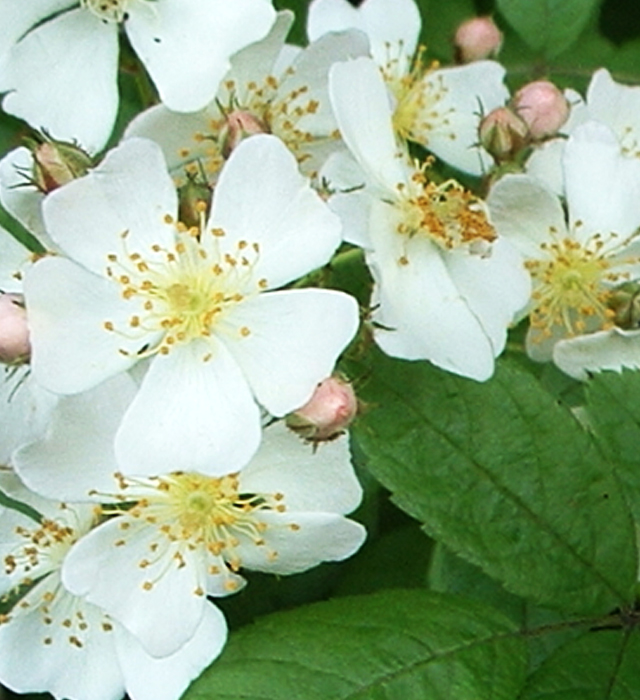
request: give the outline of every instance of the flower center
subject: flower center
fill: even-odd
[[[214,329],[221,331],[220,321],[226,318],[230,309],[268,286],[265,279],[255,280],[253,268],[259,256],[259,246],[245,241],[238,242],[233,253],[223,252],[220,246],[225,234],[221,229],[187,228],[179,222],[176,226],[176,243],[170,250],[157,245],[152,246],[150,258],[144,259],[140,253],[129,253],[126,248],[126,233],[122,236],[124,255],[108,255],[107,276],[120,285],[122,297],[131,302],[136,311],[129,317],[127,328],[118,328],[111,320],[104,323],[105,330],[119,333],[129,340],[139,341],[144,350],[135,354],[141,357],[158,353],[167,354],[172,347],[199,339],[212,337]],[[250,329],[244,326],[232,330],[245,337],[250,334]],[[129,351],[121,349],[121,354],[130,355]],[[170,224],[173,220],[168,216],[164,219]]]
[[[277,551],[269,549],[264,535],[272,526],[259,516],[266,511],[285,513],[284,497],[281,493],[269,494],[251,494],[241,492],[240,476],[236,473],[217,478],[193,473],[178,472],[165,476],[135,482],[117,474],[122,489],[134,489],[139,499],[124,515],[158,527],[159,540],[151,545],[150,551],[162,558],[170,550],[171,558],[181,566],[185,565],[185,552],[202,551],[208,558],[210,574],[235,574],[242,566],[241,548],[249,546],[265,547],[269,559],[277,558]],[[142,568],[152,566],[155,562],[146,557],[137,564]],[[237,589],[238,583],[230,576],[227,582],[229,590]],[[147,581],[145,589],[153,587],[154,581]],[[284,526],[294,530],[299,527],[290,524]]]
[[[535,306],[531,314],[531,326],[541,332],[543,337],[551,337],[553,327],[561,327],[565,335],[571,336],[612,327],[615,314],[608,306],[611,284],[623,281],[624,274],[612,272],[610,263],[603,254],[604,242],[600,234],[596,234],[583,245],[574,239],[567,238],[540,245],[545,258],[540,260],[528,260],[525,265],[532,275],[534,286],[532,297]]]
[[[394,131],[401,140],[420,141],[424,145],[428,145],[429,133],[449,126],[448,116],[453,110],[443,110],[438,106],[448,92],[441,75],[429,77],[430,73],[440,67],[437,62],[432,62],[430,66],[425,66],[422,56],[426,48],[420,46],[412,62],[404,54],[390,58],[381,70],[384,79],[395,100],[395,107],[392,117]],[[455,138],[455,134],[451,131],[450,138]]]
[[[313,157],[310,151],[313,144],[323,140],[335,140],[340,137],[337,131],[325,136],[314,134],[304,123],[305,118],[314,115],[319,107],[319,102],[309,96],[309,88],[305,84],[286,91],[275,76],[269,75],[261,82],[251,81],[244,85],[239,85],[231,79],[223,83],[217,102],[221,115],[210,120],[207,131],[193,133],[193,140],[197,144],[195,148],[186,147],[180,151],[180,157],[192,159],[186,170],[192,175],[199,174],[202,167],[210,182],[214,182],[230,152],[229,144],[230,120],[231,115],[244,114],[246,120],[260,126],[263,132],[276,135],[283,141],[301,164]],[[282,82],[293,75],[295,71],[290,67],[286,72]]]
[[[426,235],[434,242],[444,249],[451,249],[469,244],[471,253],[487,254],[489,246],[496,238],[496,231],[489,221],[485,203],[452,179],[440,184],[427,180],[424,168],[415,172],[410,186],[399,186],[401,219],[397,227],[398,233],[411,237],[420,234]]]
[[[80,0],[80,5],[85,8],[104,21],[120,23],[127,18],[127,10],[130,0]]]

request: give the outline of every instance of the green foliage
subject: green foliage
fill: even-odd
[[[568,643],[551,656],[530,679],[519,700],[640,700],[640,634],[635,627],[623,630],[597,630],[591,631]]]
[[[492,380],[483,385],[438,371],[426,363],[402,362],[377,355],[363,397],[372,407],[357,426],[356,437],[369,459],[369,470],[391,491],[396,504],[423,523],[428,533],[505,585],[508,590],[546,606],[573,612],[597,614],[631,602],[637,570],[633,526],[626,505],[609,467],[589,437],[567,409],[560,405],[527,373],[511,362],[502,362]]]
[[[526,648],[515,627],[498,613],[478,603],[432,592],[397,590],[366,596],[345,598],[267,617],[233,636],[220,659],[193,684],[185,700],[248,700],[254,698],[281,700],[427,700],[431,698],[454,698],[458,700],[514,700],[522,685],[526,668]]]
[[[599,0],[496,0],[497,8],[531,48],[539,52],[548,59],[558,55],[571,46],[587,25],[594,11],[599,4]]]

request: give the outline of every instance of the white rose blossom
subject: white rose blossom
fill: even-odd
[[[359,191],[334,195],[347,221],[356,222],[357,244],[363,245],[374,282],[371,317],[376,341],[388,355],[408,359],[426,359],[447,370],[482,381],[493,375],[494,359],[504,349],[508,326],[529,298],[530,282],[519,255],[507,241],[497,237],[483,201],[452,180],[438,185],[428,179],[428,173],[410,164],[402,152],[398,153],[391,124],[391,114],[385,87],[376,65],[367,58],[334,65],[330,75],[330,95],[343,138],[363,172]],[[342,170],[345,180],[358,178],[353,164]],[[354,211],[349,211],[351,199]]]
[[[140,363],[149,368],[116,436],[116,451],[125,471],[135,465],[136,473],[151,475],[185,468],[215,473],[241,467],[256,450],[260,437],[260,412],[256,401],[277,417],[305,403],[318,382],[330,373],[337,358],[358,328],[358,308],[353,297],[330,290],[278,289],[327,262],[340,240],[340,223],[299,173],[294,158],[277,138],[261,134],[240,145],[226,165],[216,189],[209,221],[189,230],[174,218],[177,208],[176,193],[158,146],[149,141],[131,138],[109,154],[98,168],[50,194],[44,204],[44,216],[50,236],[69,257],[49,256],[37,262],[25,277],[25,292],[31,329],[33,375],[44,387],[62,395],[80,392]]]
[[[276,14],[269,0],[95,0],[0,0],[0,92],[8,92],[3,101],[3,110],[25,120],[35,128],[45,128],[58,139],[76,139],[92,153],[103,148],[112,130],[118,107],[117,71],[118,67],[118,35],[121,27],[157,87],[162,101],[175,110],[194,111],[203,108],[214,95],[219,81],[228,69],[230,55],[267,34]]]
[[[531,323],[526,342],[527,352],[534,360],[545,361],[552,360],[565,372],[577,378],[586,379],[589,371],[640,366],[640,331],[629,307],[629,318],[616,310],[617,288],[640,278],[640,243],[637,233],[640,222],[640,161],[622,156],[617,138],[607,127],[596,122],[589,122],[576,129],[568,140],[563,155],[564,186],[568,217],[559,197],[539,181],[526,175],[509,175],[498,181],[488,196],[489,208],[498,232],[516,245],[524,256],[533,281],[533,293],[529,311]]]
[[[226,623],[220,611],[209,603],[191,637],[173,653],[162,658],[155,658],[147,653],[136,638],[100,608],[68,592],[61,582],[60,571],[71,547],[96,525],[99,508],[90,504],[67,504],[42,498],[28,491],[11,472],[1,471],[0,489],[11,497],[37,510],[43,518],[38,522],[18,511],[0,507],[0,529],[2,536],[0,547],[0,594],[10,597],[19,594],[13,606],[0,616],[0,682],[17,693],[50,692],[56,699],[77,698],[84,700],[118,700],[126,694],[133,700],[178,700],[188,685],[220,652],[226,640]],[[21,596],[19,587],[29,587]]]
[[[240,139],[247,134],[265,132],[279,137],[295,155],[304,173],[313,176],[329,154],[339,148],[341,144],[327,94],[328,71],[331,63],[367,53],[368,45],[365,36],[359,32],[346,32],[322,38],[298,52],[292,63],[281,69],[277,65],[284,46],[286,36],[293,22],[293,13],[285,11],[279,13],[275,23],[267,37],[239,52],[231,60],[231,68],[221,83],[213,101],[203,110],[192,114],[179,114],[162,105],[153,107],[137,116],[127,128],[126,135],[150,138],[162,146],[170,171],[175,174],[185,168],[191,176],[205,175],[209,182],[214,183],[225,159]]]
[[[478,143],[478,130],[481,116],[505,103],[510,95],[503,83],[505,68],[493,61],[480,61],[464,66],[440,68],[435,64],[427,66],[422,63],[421,49],[416,50],[421,24],[420,13],[413,0],[366,0],[356,9],[346,0],[315,0],[310,4],[307,31],[312,41],[328,32],[356,28],[365,32],[371,43],[371,53],[382,73],[393,105],[392,122],[399,142],[414,141],[429,149],[434,155],[462,171],[475,175],[483,175],[494,163],[489,155]]]
[[[315,450],[279,422],[266,428],[260,450],[242,470],[213,477],[189,469],[146,478],[120,472],[111,447],[119,416],[126,408],[127,387],[121,383],[103,391],[97,409],[95,400],[85,395],[66,397],[46,437],[16,452],[15,465],[22,478],[40,493],[72,501],[92,499],[103,504],[104,513],[113,516],[80,541],[64,563],[63,581],[70,590],[102,608],[128,628],[152,655],[168,655],[191,637],[207,605],[206,596],[226,596],[244,587],[243,569],[279,574],[299,573],[324,561],[342,560],[355,552],[365,539],[364,527],[344,517],[359,504],[362,492],[351,465],[348,438],[344,436]]]

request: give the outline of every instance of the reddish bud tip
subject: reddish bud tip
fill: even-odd
[[[513,100],[513,108],[528,126],[531,137],[536,140],[556,135],[559,130],[569,117],[570,106],[564,95],[553,83],[543,80],[528,83],[518,91]]]
[[[29,333],[23,295],[6,293],[0,296],[0,362],[7,364],[21,364],[29,360],[31,348],[29,340]]]
[[[499,53],[502,44],[503,35],[490,16],[472,18],[462,23],[455,32],[454,43],[456,51],[456,60],[460,63],[468,63],[494,57]]]

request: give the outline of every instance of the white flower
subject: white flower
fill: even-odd
[[[640,243],[636,234],[640,221],[640,161],[622,156],[616,136],[604,125],[590,122],[576,129],[567,142],[563,159],[564,181],[568,212],[568,222],[560,199],[540,182],[525,175],[506,176],[493,187],[488,199],[491,215],[499,233],[513,242],[526,258],[534,286],[530,311],[531,326],[527,338],[527,350],[531,358],[542,361],[553,359],[560,368],[575,377],[586,378],[588,370],[640,365],[640,333],[633,324],[634,313],[626,321],[623,313],[616,313],[616,287],[640,277]]]
[[[313,0],[309,8],[308,33],[312,40],[327,32],[355,28],[364,31],[370,39],[372,55],[383,75],[393,106],[393,126],[399,141],[414,141],[426,147],[438,157],[457,168],[474,175],[482,175],[492,164],[492,158],[478,144],[478,128],[482,115],[504,104],[510,95],[503,83],[505,69],[494,61],[480,61],[461,67],[438,68],[437,64],[426,66],[416,48],[420,27],[420,14],[413,0],[366,0],[356,9],[345,0]]]
[[[608,127],[616,137],[620,152],[624,156],[634,159],[640,157],[640,87],[621,84],[615,81],[607,69],[602,68],[594,72],[588,87],[585,101],[574,90],[566,90],[565,94],[572,107],[570,118],[561,130],[562,138],[553,139],[534,151],[526,165],[527,173],[539,178],[555,192],[564,195],[562,184],[563,177],[562,162],[567,136],[571,134],[580,126],[589,121],[596,121]]]
[[[0,508],[1,557],[0,594],[11,596],[18,592],[19,597],[8,611],[0,616],[0,681],[15,692],[50,692],[56,698],[81,698],[85,700],[117,700],[126,693],[134,700],[178,700],[188,685],[220,652],[226,639],[226,623],[220,611],[208,604],[193,636],[171,655],[160,658],[151,657],[128,631],[101,609],[68,592],[60,581],[60,569],[70,549],[95,524],[96,508],[90,505],[68,505],[39,498],[25,489],[12,474],[3,471],[0,475],[0,488],[12,497],[38,510],[44,518],[38,522],[17,511]]]
[[[119,474],[112,450],[107,447],[116,429],[110,416],[119,412],[115,395],[109,412],[84,414],[87,402],[76,396],[65,399],[65,412],[56,419],[47,438],[21,450],[16,456],[16,466],[22,476],[43,494],[118,503],[118,507],[103,507],[112,517],[79,542],[66,560],[62,579],[72,591],[104,609],[139,638],[147,650],[156,656],[170,653],[192,635],[206,605],[206,595],[225,596],[243,587],[242,568],[285,575],[302,571],[323,562],[345,559],[358,549],[364,538],[364,528],[342,516],[357,507],[362,493],[352,468],[346,435],[315,450],[289,431],[281,422],[266,428],[261,448],[252,461],[240,471],[213,478],[191,470],[147,478]],[[101,457],[90,460],[91,452]]]
[[[77,139],[88,151],[96,152],[104,146],[111,132],[117,111],[118,34],[121,26],[155,84],[163,101],[174,110],[195,111],[207,104],[215,93],[218,83],[228,68],[230,55],[266,34],[276,15],[268,0],[192,0],[187,3],[180,0],[79,0],[48,0],[26,3],[14,0],[1,0],[0,8],[0,92],[8,92],[3,102],[4,110],[27,121],[36,128],[45,128],[58,139]]]
[[[493,374],[494,360],[506,343],[507,328],[514,316],[527,303],[530,285],[519,256],[506,240],[497,238],[483,202],[452,180],[439,185],[429,181],[425,170],[412,167],[396,149],[386,91],[378,70],[370,59],[359,59],[335,65],[330,73],[330,91],[333,107],[344,139],[363,171],[366,188],[356,193],[354,218],[367,222],[368,230],[362,241],[375,283],[372,301],[375,341],[390,355],[407,359],[426,359],[447,370],[479,380],[485,380]],[[370,209],[367,220],[361,211],[368,197]],[[349,194],[342,194],[341,207],[347,210]]]
[[[80,392],[143,361],[149,369],[116,437],[116,449],[124,470],[134,466],[137,474],[156,474],[183,468],[216,473],[243,466],[256,449],[261,435],[258,401],[273,415],[281,416],[307,401],[319,381],[330,373],[337,358],[358,327],[356,300],[340,292],[310,289],[273,291],[326,263],[340,240],[340,223],[299,174],[295,160],[278,139],[261,134],[240,145],[226,165],[216,190],[209,222],[191,230],[172,219],[177,207],[175,190],[158,147],[150,141],[131,139],[109,154],[97,169],[47,196],[43,211],[50,235],[72,260],[51,255],[37,262],[25,277],[25,294],[31,327],[32,367],[36,379],[49,390],[65,394]]]
[[[265,39],[246,48],[231,59],[231,68],[220,85],[214,100],[203,110],[194,114],[178,114],[161,105],[151,108],[137,117],[127,129],[126,135],[147,137],[161,144],[171,173],[187,166],[187,171],[195,176],[205,173],[209,182],[214,182],[222,165],[234,146],[233,119],[251,121],[254,130],[271,133],[279,137],[295,155],[306,174],[313,175],[326,156],[340,145],[327,93],[328,69],[333,62],[365,54],[368,48],[366,38],[356,31],[324,37],[299,52],[290,65],[279,73],[276,64],[283,49],[286,36],[293,22],[293,13],[285,11],[280,13],[272,29]]]

